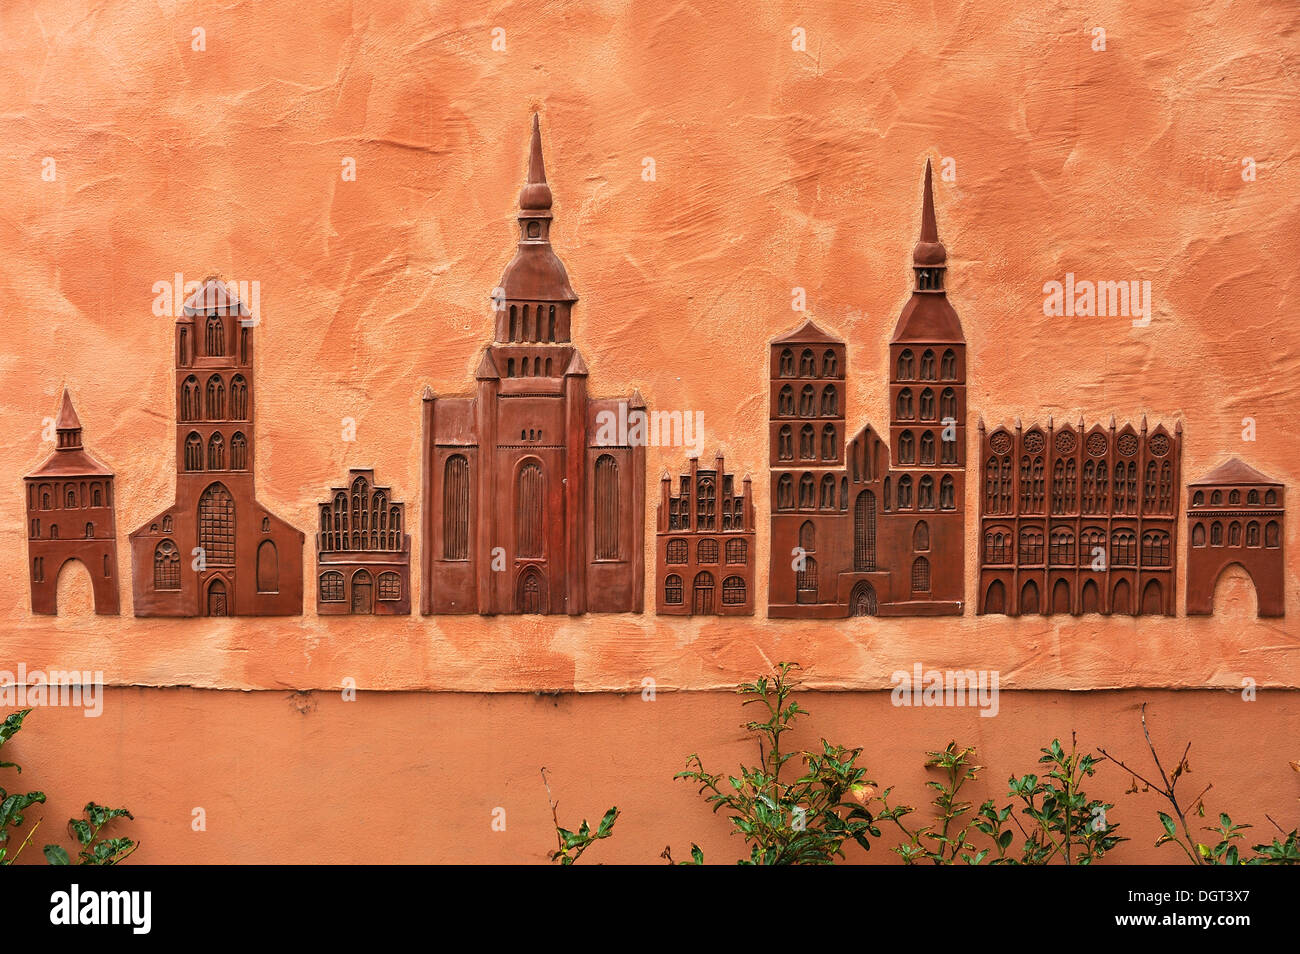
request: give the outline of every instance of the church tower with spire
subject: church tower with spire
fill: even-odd
[[[901,566],[908,567],[905,598],[930,615],[961,614],[964,597],[966,421],[966,346],[961,323],[946,293],[947,254],[939,239],[934,205],[931,164],[927,159],[924,176],[920,238],[913,250],[914,290],[897,321],[890,343],[890,444],[893,480],[887,482],[883,508],[907,526],[896,536],[906,544],[895,556]]]
[[[961,615],[964,604],[966,384],[966,353],[961,324],[945,293],[946,251],[938,238],[929,163],[924,178],[920,239],[913,251],[914,287],[889,341],[889,425],[887,435],[867,424],[846,442],[845,414],[847,350],[843,340],[809,322],[770,343],[771,537],[768,616],[806,618]]]
[[[426,387],[422,403],[421,613],[569,613],[642,611],[644,578],[645,445],[629,422],[646,411],[639,393],[612,399],[589,398],[587,366],[572,341],[572,312],[578,298],[551,243],[552,193],[546,178],[539,121],[533,117],[525,183],[519,197],[517,248],[491,297],[495,332],[478,365],[474,396],[438,398]]]

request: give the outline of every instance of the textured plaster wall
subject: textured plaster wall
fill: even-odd
[[[802,659],[815,686],[872,689],[912,663],[1001,670],[1003,688],[1299,685],[1297,519],[1287,529],[1289,619],[1259,623],[1244,580],[1224,583],[1221,614],[1210,619],[980,618],[822,622],[637,618],[321,618],[312,613],[314,504],[354,466],[371,466],[417,514],[419,393],[464,393],[491,328],[489,296],[511,254],[530,112],[539,109],[556,214],[553,238],[581,298],[573,326],[597,395],[641,390],[651,407],[704,412],[704,446],[764,488],[766,340],[796,324],[790,289],[804,287],[811,315],[849,340],[849,427],[885,423],[886,341],[908,292],[923,159],[954,158],[956,182],[936,182],[940,234],[949,249],[949,290],[969,340],[971,418],[1184,421],[1184,476],[1194,479],[1231,453],[1295,486],[1296,322],[1297,7],[1289,3],[614,4],[13,2],[0,7],[0,318],[4,328],[0,429],[0,664],[103,670],[114,685],[329,689],[352,677],[363,689],[578,690],[731,686],[777,658]],[[153,285],[177,274],[260,282],[257,454],[260,499],[308,534],[307,615],[299,619],[135,620],[125,591],[121,618],[88,618],[89,584],[72,576],[62,588],[67,617],[34,619],[28,611],[21,477],[50,450],[40,434],[64,384],[72,388],[90,449],[117,471],[119,577],[130,579],[125,535],[173,498],[172,318],[152,316]],[[1069,272],[1086,279],[1152,281],[1154,321],[1043,317],[1043,284]],[[682,448],[650,448],[647,491],[685,462]],[[967,601],[974,601],[976,479],[968,494]],[[758,492],[759,567],[766,564],[766,493]],[[793,27],[807,30],[807,52],[791,50]],[[1256,420],[1257,441],[1242,443],[1242,418]],[[1094,26],[1107,29],[1106,51],[1091,49]],[[1256,160],[1257,182],[1242,181],[1244,156]],[[343,159],[356,160],[356,182],[341,181]],[[235,695],[210,717],[234,720]],[[356,441],[342,441],[343,418],[356,421]],[[644,158],[655,159],[656,181],[642,180]],[[391,706],[451,706],[431,698]]]

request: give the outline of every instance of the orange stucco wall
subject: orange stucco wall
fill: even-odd
[[[742,737],[739,698],[726,693],[660,693],[652,703],[635,694],[564,695],[424,693],[362,693],[351,703],[332,693],[111,689],[99,720],[66,708],[36,711],[6,754],[24,764],[23,782],[51,793],[37,845],[89,799],[132,808],[137,820],[123,827],[143,843],[135,857],[139,862],[543,862],[555,839],[540,770],[544,765],[565,827],[596,819],[612,804],[622,810],[615,837],[590,849],[586,862],[657,863],[665,845],[684,858],[695,840],[712,863],[733,861],[746,851],[686,782],[671,780],[693,750],[716,772],[756,758],[756,746]],[[997,718],[980,718],[973,709],[897,709],[884,693],[806,693],[799,700],[811,713],[792,741],[814,747],[820,737],[864,748],[862,760],[877,783],[896,785],[900,800],[918,806],[928,800],[922,754],[955,738],[978,747],[986,777],[969,788],[971,801],[1004,796],[1007,775],[1037,772],[1038,747],[1077,729],[1084,750],[1100,744],[1142,772],[1151,768],[1139,723],[1139,706],[1146,700],[1152,735],[1168,768],[1191,740],[1191,773],[1178,789],[1190,798],[1211,782],[1207,820],[1224,809],[1267,842],[1273,830],[1265,814],[1289,828],[1299,823],[1300,777],[1287,765],[1300,724],[1300,704],[1294,692],[1261,693],[1253,703],[1225,691],[1004,693]],[[1129,785],[1118,769],[1104,765],[1085,791],[1117,803],[1108,820],[1131,838],[1110,857],[1115,861],[1185,863],[1173,846],[1156,849],[1158,799],[1152,794],[1122,794]],[[879,863],[898,859],[874,846],[868,857],[853,848],[848,858]],[[207,831],[191,830],[195,807],[205,809]],[[505,832],[492,830],[495,808],[505,808]]]
[[[1295,309],[1297,51],[1284,42],[1300,25],[1293,5],[1044,4],[658,4],[378,2],[261,3],[16,0],[0,7],[0,209],[0,369],[0,668],[102,670],[116,690],[102,720],[40,710],[18,750],[62,817],[91,797],[132,806],[148,860],[538,860],[549,842],[538,765],[550,767],[566,818],[620,804],[627,812],[608,860],[643,860],[696,838],[713,857],[735,850],[722,825],[671,776],[691,749],[737,759],[735,700],[722,690],[787,657],[802,661],[816,695],[817,731],[866,748],[873,770],[921,801],[920,753],[957,733],[986,744],[995,775],[1028,770],[1040,741],[1069,730],[1141,755],[1134,704],[1153,698],[1169,739],[1194,738],[1193,763],[1249,821],[1294,813],[1294,779],[1284,765],[1298,720],[1300,543],[1294,518],[1284,539],[1289,619],[1256,621],[1250,584],[1236,575],[1223,582],[1214,618],[989,618],[820,622],[618,616],[577,618],[321,618],[313,614],[315,505],[352,467],[369,466],[416,515],[420,392],[466,394],[491,327],[490,296],[511,254],[530,112],[539,110],[556,215],[552,238],[580,297],[572,325],[596,394],[641,391],[650,407],[703,413],[702,449],[765,487],[767,341],[806,317],[791,310],[792,288],[804,289],[809,314],[848,341],[848,426],[886,421],[886,340],[909,291],[924,159],[956,174],[935,179],[939,230],[949,252],[948,290],[967,336],[973,420],[1181,420],[1188,480],[1232,454],[1294,486],[1294,408],[1300,405]],[[41,433],[65,385],[73,392],[90,450],[117,472],[118,579],[130,580],[126,534],[173,499],[172,318],[154,316],[155,284],[211,275],[259,283],[257,495],[308,536],[305,617],[279,620],[136,620],[124,589],[121,618],[90,617],[88,580],[66,575],[59,619],[30,615],[20,478],[51,450]],[[997,669],[1005,692],[1001,715],[892,709],[876,691],[917,661],[930,668]],[[1043,316],[1043,285],[1066,276],[1153,283],[1153,322]],[[648,448],[648,499],[662,471],[680,472],[686,449]],[[974,601],[976,479],[967,488],[967,602]],[[757,567],[767,566],[768,495],[757,492]],[[1224,692],[1154,690],[1240,687],[1245,679],[1267,689],[1254,704]],[[647,677],[663,689],[648,720],[636,692]],[[436,801],[437,835],[405,823]],[[653,533],[646,533],[646,606],[653,606]],[[192,806],[209,808],[209,833],[188,831]],[[508,833],[492,835],[488,812],[509,807]],[[363,691],[357,704],[336,698],[349,679]],[[288,691],[319,690],[304,714]],[[1154,833],[1122,854],[1146,859]],[[579,691],[552,699],[512,693]]]

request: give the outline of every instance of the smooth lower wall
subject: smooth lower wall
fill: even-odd
[[[336,862],[543,863],[555,840],[541,769],[545,766],[562,824],[571,828],[616,804],[622,811],[613,838],[592,847],[582,863],[658,863],[666,845],[681,859],[697,841],[709,863],[733,862],[744,847],[686,782],[672,779],[690,753],[698,751],[711,771],[728,770],[757,757],[757,747],[741,730],[740,698],[723,692],[660,692],[652,702],[636,694],[491,694],[362,692],[350,703],[334,692],[109,688],[99,719],[70,708],[37,709],[4,754],[23,765],[22,785],[48,792],[42,827],[21,861],[40,863],[39,846],[56,834],[70,844],[61,824],[90,800],[131,808],[136,818],[121,830],[142,843],[131,863],[331,863]],[[926,803],[924,752],[955,740],[976,745],[987,772],[970,789],[970,801],[1004,795],[1006,777],[1037,770],[1038,747],[1077,730],[1081,749],[1102,745],[1143,773],[1153,769],[1141,734],[1140,705],[1146,701],[1151,733],[1168,770],[1189,740],[1191,772],[1181,785],[1189,799],[1209,783],[1206,824],[1221,811],[1255,826],[1247,835],[1272,838],[1268,815],[1288,829],[1300,823],[1300,776],[1287,765],[1300,754],[1300,692],[1262,690],[1253,703],[1230,691],[1166,691],[1002,692],[997,717],[981,717],[974,708],[895,708],[888,693],[806,692],[799,699],[811,712],[795,735],[795,745],[813,747],[820,737],[862,748],[870,776],[913,806]],[[1130,782],[1115,766],[1103,765],[1085,790],[1116,804],[1111,818],[1130,839],[1110,856],[1116,862],[1186,863],[1177,847],[1154,848],[1161,805],[1155,793],[1124,794]],[[898,859],[877,845],[868,856],[851,846],[848,860],[895,864]],[[206,831],[192,830],[195,808],[204,809]],[[493,831],[494,809],[505,810],[505,831]]]

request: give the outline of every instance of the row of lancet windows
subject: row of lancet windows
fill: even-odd
[[[727,475],[724,482],[720,516],[717,510],[717,488],[714,476],[699,476],[695,494],[696,516],[696,530],[703,531],[727,530],[744,530],[744,497],[733,496],[733,480],[731,475]],[[669,530],[687,530],[690,519],[691,487],[689,475],[682,475],[681,496],[669,496]]]
[[[30,526],[30,539],[41,539],[41,521],[38,519],[32,519]],[[60,529],[57,523],[51,523],[48,528],[48,539],[53,540],[60,539]],[[86,522],[84,525],[84,539],[94,539],[94,522]]]
[[[833,349],[825,349],[820,360],[820,372],[818,371],[819,363],[812,349],[805,348],[799,358],[798,377],[804,378],[821,377],[835,377],[839,375],[838,357]],[[787,348],[782,351],[779,361],[779,373],[781,377],[796,377],[794,350]]]
[[[183,455],[184,471],[192,472],[228,470],[239,471],[248,469],[248,442],[242,432],[236,432],[231,436],[228,449],[223,435],[218,432],[212,434],[206,444],[197,432],[191,432],[186,438]]]
[[[202,330],[204,347],[203,355],[209,357],[223,357],[228,355],[224,318],[215,315],[206,317]],[[239,346],[239,362],[245,365],[249,363],[249,350],[251,342],[250,327],[244,325],[241,319],[239,325],[240,329]],[[178,363],[182,366],[189,366],[191,357],[188,328],[181,327],[178,348]]]
[[[945,387],[940,396],[937,407],[933,389],[926,387],[919,393],[919,399],[914,401],[914,394],[911,388],[904,388],[899,392],[896,403],[896,420],[913,420],[918,418],[922,420],[957,419],[957,401],[954,389]]]
[[[112,506],[111,484],[106,481],[84,481],[77,482],[71,481],[65,482],[28,484],[28,510],[78,509],[86,507],[95,507]]]
[[[515,529],[515,557],[523,559],[543,558],[545,554],[547,513],[546,478],[539,462],[531,459],[523,463],[516,474],[514,493]],[[442,559],[450,561],[464,561],[470,558],[471,475],[469,461],[463,454],[453,454],[445,460],[443,475],[443,500]],[[604,454],[596,459],[593,478],[594,524],[594,559],[599,560],[621,560],[621,492],[618,463],[612,455]]]
[[[373,550],[396,551],[401,550],[403,543],[402,510],[400,504],[390,503],[384,488],[373,488],[364,477],[356,477],[348,491],[337,490],[331,502],[320,504],[321,549],[327,551],[350,550]]]
[[[895,501],[899,510],[952,510],[956,509],[954,477],[945,474],[936,486],[934,475],[924,474],[914,483],[912,475],[904,474],[894,484],[890,478],[886,478],[883,487],[885,512],[890,512]],[[805,473],[799,478],[796,503],[796,485],[792,474],[783,474],[778,481],[776,510],[835,510],[837,482],[833,474],[824,475],[819,485],[812,473]],[[840,490],[838,509],[844,511],[848,509],[848,479],[842,477],[838,484]]]
[[[895,380],[900,381],[918,380],[927,381],[941,380],[950,381],[957,380],[957,360],[955,351],[951,349],[945,350],[939,363],[938,373],[936,376],[936,356],[933,350],[927,349],[920,355],[918,376],[917,371],[918,364],[914,352],[910,349],[904,349],[899,354],[895,368]]]
[[[839,417],[840,413],[838,386],[833,384],[823,387],[819,401],[815,388],[811,385],[805,385],[800,394],[797,413],[793,387],[787,384],[782,387],[778,394],[778,415],[785,417]]]
[[[508,358],[506,364],[506,378],[525,377],[553,377],[553,358],[549,357],[543,358],[525,356],[517,360],[513,358]]]
[[[689,543],[686,539],[677,538],[669,540],[666,546],[666,563],[671,564],[687,564],[689,557]],[[725,541],[723,552],[728,565],[745,565],[747,561],[747,544],[745,540],[734,539]],[[701,564],[717,564],[719,560],[719,541],[705,538],[698,541],[696,545],[696,563]]]
[[[918,458],[916,437],[911,430],[904,430],[899,434],[898,464],[909,465],[914,464],[935,465],[936,442],[934,432],[927,430],[922,432],[919,441],[919,460]],[[957,442],[953,440],[941,441],[941,464],[957,464]]]
[[[804,424],[800,430],[798,456],[799,460],[818,460],[817,432],[812,424]],[[824,461],[836,461],[838,457],[838,431],[834,424],[825,424],[821,432],[820,459]],[[778,434],[778,460],[788,461],[795,459],[792,425],[783,425]]]
[[[1111,471],[1103,461],[1085,461],[1080,482],[1075,460],[1055,461],[1051,483],[1051,513],[1056,514],[1080,513],[1085,514],[1134,514],[1141,513],[1173,515],[1175,502],[1172,461],[1148,462],[1139,495],[1138,468],[1135,461],[1115,463],[1111,483]],[[984,510],[985,514],[1008,515],[1013,513],[1014,484],[1011,455],[994,455],[987,458],[984,487]],[[1019,471],[1019,512],[1023,514],[1045,514],[1047,483],[1044,457],[1021,456]]]
[[[228,391],[221,374],[213,374],[208,379],[205,386],[201,387],[198,378],[193,375],[188,376],[182,385],[180,400],[180,421],[185,422],[208,420],[249,420],[249,390],[245,378],[238,373],[230,379]]]
[[[1215,546],[1239,547],[1243,545],[1243,525],[1237,521],[1227,522],[1225,538],[1225,524],[1219,521],[1214,521],[1208,525],[1208,545]],[[1263,528],[1263,546],[1271,548],[1281,547],[1281,529],[1279,521],[1269,521]],[[1248,547],[1261,547],[1261,524],[1257,521],[1249,521],[1244,528],[1244,545]],[[1198,521],[1192,527],[1192,547],[1203,547],[1207,545],[1207,524]]]
[[[509,308],[509,342],[555,342],[557,329],[556,305],[547,306],[540,305],[532,306],[525,304],[520,306],[511,304]]]
[[[1209,502],[1211,506],[1220,506],[1224,504],[1225,498],[1224,492],[1220,490],[1213,490],[1209,496]],[[1264,506],[1276,506],[1278,498],[1275,490],[1270,489],[1265,492],[1262,498]],[[1261,496],[1258,490],[1252,489],[1246,493],[1246,504],[1259,506],[1261,502]],[[1227,493],[1226,498],[1228,505],[1240,505],[1242,501],[1242,493],[1235,489]],[[1197,490],[1194,494],[1192,502],[1194,506],[1204,506],[1206,502],[1206,492]]]
[[[695,603],[704,611],[711,606],[715,580],[712,574],[707,571],[702,571],[696,575],[693,583]],[[743,605],[746,601],[746,587],[744,579],[738,576],[731,576],[724,579],[722,590],[722,605],[727,606]],[[671,574],[666,577],[664,584],[664,604],[669,605],[682,605],[684,597],[684,587],[683,578],[677,574]]]
[[[1130,567],[1138,565],[1139,541],[1135,530],[1117,529],[1112,532],[1108,549],[1106,532],[1100,528],[1084,528],[1077,537],[1071,529],[1053,528],[1046,541],[1042,528],[1027,527],[1020,530],[1018,541],[1008,528],[990,528],[984,534],[984,563],[990,565],[1043,565],[1045,556],[1049,565],[1090,567],[1103,570],[1109,567]],[[1141,565],[1148,567],[1167,567],[1171,565],[1171,536],[1167,531],[1153,530],[1142,533],[1140,551]]]

